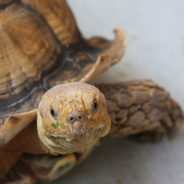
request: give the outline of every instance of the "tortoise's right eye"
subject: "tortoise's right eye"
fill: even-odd
[[[57,114],[53,108],[51,108],[50,110],[50,114],[53,115],[51,116],[55,118],[57,115]]]
[[[96,112],[98,109],[98,102],[95,100],[93,103],[92,108],[93,112]]]

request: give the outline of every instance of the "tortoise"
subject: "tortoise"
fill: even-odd
[[[74,81],[86,82],[104,71],[109,67],[119,61],[124,54],[126,43],[126,35],[119,29],[115,30],[116,37],[114,41],[110,41],[101,37],[96,36],[89,39],[85,39],[79,30],[73,15],[66,1],[62,0],[57,1],[43,0],[20,1],[14,0],[0,0],[0,63],[0,132],[1,160],[3,153],[3,145],[7,145],[19,133],[35,120],[38,104],[42,96],[47,90],[56,85],[63,83],[76,82]],[[1,162],[0,175],[4,175],[14,163],[17,159],[10,156],[6,151],[6,159],[13,163],[5,164]]]
[[[121,59],[124,54],[126,43],[126,35],[120,30],[116,29],[116,38],[113,42],[100,37],[94,37],[88,40],[83,37],[77,26],[73,15],[65,0],[57,0],[52,1],[46,0],[26,0],[22,1],[8,0],[0,0],[0,17],[1,23],[0,36],[1,40],[0,47],[0,68],[1,72],[0,77],[0,163],[0,173],[1,183],[13,182],[33,182],[38,179],[52,180],[64,174],[87,156],[100,137],[107,135],[111,129],[110,135],[115,137],[126,136],[143,132],[137,136],[143,137],[155,134],[161,136],[171,130],[175,130],[182,119],[182,112],[178,104],[173,100],[169,96],[164,90],[151,81],[141,81],[118,84],[94,86],[80,82],[87,82],[94,77],[108,69],[111,65],[115,64]],[[20,174],[17,181],[12,174],[16,175],[16,169]],[[36,175],[37,169],[44,172]],[[21,158],[22,153],[31,153],[31,155],[23,155]],[[110,121],[110,116],[112,121],[112,127]],[[17,162],[14,168],[11,167]],[[105,98],[107,98],[107,107]]]

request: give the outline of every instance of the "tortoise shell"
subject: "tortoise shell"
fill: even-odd
[[[23,2],[12,0],[0,0],[0,88],[0,145],[4,144],[17,134],[22,129],[35,119],[35,114],[38,103],[43,93],[53,86],[58,84],[76,81],[80,81],[85,82],[106,70],[106,69],[120,60],[124,53],[126,42],[126,37],[120,29],[115,30],[116,36],[115,41],[109,41],[100,37],[94,37],[87,40],[82,35],[78,28],[73,15],[66,1],[64,0],[23,0]],[[11,128],[11,135],[7,133]],[[19,123],[19,130],[16,128]]]

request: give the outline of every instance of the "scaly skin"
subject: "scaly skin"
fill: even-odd
[[[122,137],[135,135],[136,138],[140,140],[154,141],[158,141],[166,134],[173,134],[183,122],[183,115],[182,111],[180,107],[169,95],[165,90],[152,81],[133,81],[129,82],[115,84],[109,84],[105,85],[101,84],[97,86],[106,98],[108,111],[112,122],[111,129],[109,136],[114,137]],[[23,148],[29,152],[31,150],[40,151],[43,145],[39,148],[39,142],[38,137],[36,131],[36,126],[34,123],[26,129],[13,140],[13,145],[18,149],[16,146],[16,142],[22,143],[21,148],[22,150]],[[7,176],[4,180],[0,180],[5,183],[5,179],[7,182],[15,169],[18,176],[22,171],[21,166],[22,162],[21,160]],[[29,178],[31,184],[36,180],[35,176],[30,172],[25,175],[25,178]],[[34,141],[36,142],[37,148],[29,145],[35,145]],[[12,143],[9,147],[13,148]],[[20,141],[24,138],[24,141]],[[28,140],[27,144],[25,140]]]
[[[144,141],[158,141],[165,135],[173,136],[177,131],[182,124],[183,126],[183,113],[181,108],[170,96],[164,89],[154,82],[149,80],[143,81],[134,81],[116,84],[100,85],[96,85],[102,92],[105,96],[107,100],[108,111],[112,122],[110,134],[111,137],[124,137],[134,135],[137,140]]]

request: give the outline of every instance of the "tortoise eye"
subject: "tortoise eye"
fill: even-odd
[[[93,105],[92,109],[94,113],[95,112],[98,110],[98,106],[99,106],[97,102],[95,101],[93,104]]]
[[[53,108],[50,109],[50,115],[51,113],[52,117],[56,117],[57,115],[57,114]]]

